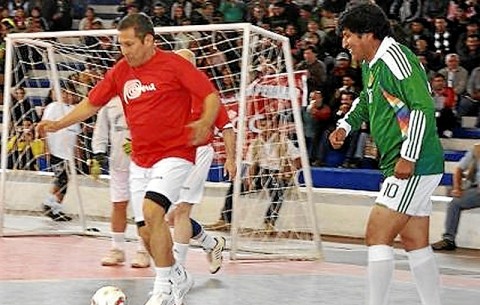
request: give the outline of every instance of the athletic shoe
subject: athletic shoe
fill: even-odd
[[[175,305],[175,301],[174,297],[172,293],[162,293],[158,294],[153,294],[149,299],[145,305]]]
[[[150,266],[150,258],[149,254],[145,251],[144,250],[141,250],[137,251],[134,258],[131,263],[131,267],[134,268],[146,268]]]
[[[442,251],[440,250],[452,251],[456,249],[457,247],[454,241],[452,241],[447,239],[443,239],[439,241],[431,245],[431,246],[433,250]]]
[[[204,225],[204,229],[208,230],[221,231],[229,231],[231,226],[231,224],[224,221],[223,219],[219,220],[215,223],[208,225]]]
[[[125,261],[125,253],[123,250],[117,249],[110,249],[108,253],[101,261],[102,266],[116,266],[124,263]]]
[[[185,296],[192,287],[193,287],[194,283],[193,277],[189,274],[187,270],[182,267],[184,275],[182,279],[180,281],[172,280],[173,284],[173,293],[176,305],[181,305],[183,304],[183,300]]]
[[[210,273],[214,274],[218,272],[222,266],[223,257],[222,252],[224,250],[226,243],[226,241],[224,237],[214,237],[215,241],[216,239],[216,244],[212,250],[208,253],[207,254],[207,261],[208,259],[210,265],[209,268]]]
[[[65,222],[70,221],[73,219],[69,216],[60,211],[58,212],[53,212],[55,211],[51,210],[47,212],[46,213],[45,215],[49,217],[54,221],[59,222]]]

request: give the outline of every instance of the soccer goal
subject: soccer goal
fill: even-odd
[[[206,73],[219,92],[237,132],[237,163],[240,173],[234,181],[231,239],[231,259],[273,258],[316,259],[321,257],[321,244],[316,210],[312,203],[311,178],[302,127],[301,108],[306,102],[306,72],[294,72],[288,38],[248,24],[219,24],[217,25],[169,27],[156,28],[156,42],[161,49],[172,51],[186,48],[195,52],[197,67]],[[94,221],[108,219],[110,212],[108,189],[108,163],[104,167],[100,179],[93,180],[88,173],[92,156],[91,137],[95,119],[82,123],[74,153],[68,164],[68,189],[63,202],[64,212],[73,219],[68,222],[56,222],[46,217],[42,205],[52,186],[54,174],[45,141],[36,137],[34,127],[47,105],[65,98],[61,91],[68,89],[73,103],[80,101],[120,56],[116,30],[50,32],[9,34],[6,40],[6,57],[2,133],[0,207],[0,235],[88,233]],[[216,154],[209,177],[209,186],[217,192],[206,192],[205,205],[213,205],[208,214],[198,214],[199,220],[205,222],[217,219],[228,187],[221,170],[224,157],[223,145],[220,134],[213,142]]]

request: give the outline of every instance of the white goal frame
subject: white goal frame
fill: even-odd
[[[117,36],[118,30],[76,31],[28,33],[17,33],[6,35],[6,52],[4,90],[4,108],[6,112],[2,128],[3,138],[2,136],[0,191],[0,236],[6,236],[3,231],[5,210],[6,205],[5,198],[8,172],[7,167],[7,148],[9,119],[10,115],[8,110],[12,102],[10,94],[12,87],[13,49],[16,41],[27,41],[32,44],[43,44],[47,49],[51,68],[54,72],[52,76],[56,95],[60,95],[60,85],[58,79],[55,75],[56,67],[54,55],[48,46],[49,42],[41,39],[70,37],[80,37],[91,36],[95,37],[106,36]],[[199,31],[243,30],[243,41],[239,95],[239,118],[237,128],[238,133],[236,147],[237,151],[241,152],[245,146],[246,110],[246,95],[248,83],[247,72],[250,68],[251,61],[249,45],[252,31],[280,42],[283,54],[289,55],[291,52],[288,38],[247,23],[239,23],[237,24],[220,24],[185,26],[163,27],[155,28],[156,33]],[[316,209],[313,203],[312,180],[306,149],[306,145],[303,130],[300,104],[296,102],[292,102],[294,120],[301,156],[302,169],[304,182],[300,191],[306,195],[309,221],[313,224],[311,235],[317,254],[315,258],[322,259],[322,247]],[[90,234],[87,229],[81,196],[79,190],[79,182],[73,169],[71,182],[76,190],[79,213],[82,229],[78,232],[68,232],[76,234]],[[296,91],[292,58],[285,55],[285,63],[288,81],[288,93],[290,101],[297,101],[297,95]],[[233,212],[231,253],[230,258],[234,260],[242,259],[238,245],[238,238],[239,220]],[[234,181],[233,210],[237,207],[240,193],[241,178],[238,174]],[[237,152],[236,161],[239,173],[242,160],[242,154]],[[252,260],[252,255],[247,258]],[[45,234],[43,231],[38,234]]]

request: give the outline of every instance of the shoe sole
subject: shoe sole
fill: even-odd
[[[110,267],[124,265],[124,262],[108,263],[106,263],[102,262],[101,265],[103,266]]]
[[[150,267],[150,264],[144,265],[146,264],[138,264],[132,263],[131,266],[131,268],[137,269],[146,268]]]

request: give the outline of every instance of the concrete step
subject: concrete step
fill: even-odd
[[[455,138],[447,139],[442,138],[441,140],[442,146],[445,150],[449,150],[466,151],[472,148],[474,144],[479,143],[480,139],[459,139]]]
[[[461,118],[461,126],[465,128],[475,128],[476,123],[477,121],[477,117],[469,116],[465,116]]]

